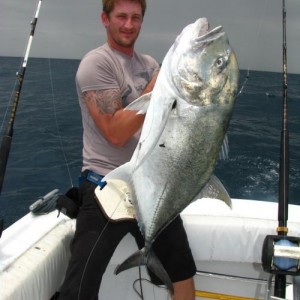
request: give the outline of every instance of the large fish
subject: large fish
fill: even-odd
[[[147,111],[139,142],[130,161],[109,173],[103,180],[107,181],[116,179],[125,181],[130,189],[137,218],[140,229],[145,239],[145,247],[131,256],[117,268],[116,273],[141,264],[147,265],[168,287],[172,293],[172,284],[166,272],[152,250],[151,246],[158,235],[186,206],[196,199],[206,195],[219,197],[230,205],[230,198],[222,185],[213,174],[232,114],[238,83],[238,67],[235,55],[221,26],[209,31],[209,25],[207,19],[201,18],[194,23],[187,26],[178,37],[164,58],[161,69],[152,93],[138,99],[125,109],[139,110],[141,114]]]

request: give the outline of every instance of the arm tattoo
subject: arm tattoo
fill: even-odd
[[[119,89],[108,89],[110,90],[106,90],[88,91],[83,93],[83,97],[85,102],[87,103],[92,102],[97,106],[99,114],[113,114],[118,110],[122,108],[122,100],[121,96],[120,91]]]

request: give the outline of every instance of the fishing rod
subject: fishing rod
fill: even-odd
[[[287,236],[288,230],[287,224],[288,216],[288,203],[289,181],[289,135],[287,121],[288,113],[287,90],[287,55],[286,32],[286,13],[285,0],[282,0],[282,17],[283,45],[282,49],[283,61],[283,87],[283,106],[282,127],[281,136],[280,157],[279,180],[279,192],[278,219],[278,226],[277,231],[279,237],[280,235],[283,239]],[[285,298],[286,280],[286,274],[275,274],[275,285],[274,294],[275,296]]]
[[[296,237],[291,237],[287,235],[288,231],[287,223],[288,219],[288,203],[289,181],[289,135],[287,122],[288,116],[287,81],[287,54],[286,31],[286,11],[285,0],[282,0],[282,17],[283,39],[283,103],[282,126],[281,134],[279,178],[278,218],[277,236],[275,235],[269,235],[265,238],[263,247],[262,260],[263,269],[267,272],[275,275],[275,279],[274,296],[281,298],[285,298],[286,294],[286,275],[296,276],[300,276],[300,238]]]
[[[1,196],[2,187],[4,180],[5,172],[11,146],[12,139],[13,135],[13,128],[20,96],[23,82],[27,65],[29,55],[38,18],[42,0],[39,0],[37,8],[35,14],[34,18],[31,22],[31,28],[30,35],[25,53],[21,67],[17,73],[15,93],[14,99],[7,127],[4,133],[1,145],[0,152],[0,194]],[[3,220],[0,219],[0,237],[3,230]]]

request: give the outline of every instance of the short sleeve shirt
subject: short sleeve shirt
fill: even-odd
[[[134,100],[138,98],[152,77],[155,72],[159,71],[159,65],[153,58],[147,55],[135,53],[132,57],[128,56],[110,48],[107,43],[87,53],[80,63],[76,76],[76,84],[82,116],[83,132],[83,165],[82,170],[91,170],[101,175],[105,175],[110,171],[122,164],[129,161],[137,144],[139,136],[139,132],[135,135],[122,147],[115,146],[106,140],[95,124],[87,109],[82,97],[83,92],[94,90],[120,89],[122,97],[123,108]]]

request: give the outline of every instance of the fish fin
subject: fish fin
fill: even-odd
[[[173,284],[172,283],[169,277],[169,276],[161,263],[155,254],[151,250],[146,253],[145,248],[142,249],[134,253],[130,256],[121,264],[116,267],[115,272],[116,275],[123,271],[124,271],[131,268],[143,265],[147,266],[166,286],[172,295],[174,294]]]
[[[208,182],[206,184],[195,198],[195,200],[197,199],[206,198],[210,198],[217,199],[223,201],[231,208],[232,208],[232,202],[230,197],[226,189],[218,178],[214,175],[212,175]]]
[[[152,92],[145,94],[135,100],[125,107],[124,110],[134,110],[138,111],[137,114],[145,114],[147,111],[150,101],[152,94]]]
[[[147,263],[147,267],[161,280],[168,289],[170,292],[172,296],[174,293],[173,285],[169,276],[161,263],[153,251],[150,251],[148,255]]]
[[[127,183],[130,183],[130,177],[132,173],[132,168],[130,162],[128,162],[118,167],[107,174],[101,181],[105,182],[113,179],[118,179],[123,181]]]
[[[225,135],[222,146],[221,147],[219,154],[219,159],[224,160],[228,159],[229,153],[229,146],[228,137],[226,133]]]
[[[147,256],[146,258],[144,249],[137,251],[130,256],[122,263],[117,266],[115,270],[115,274],[117,275],[122,272],[128,269],[132,269],[131,268],[143,265],[146,265],[147,261]]]

